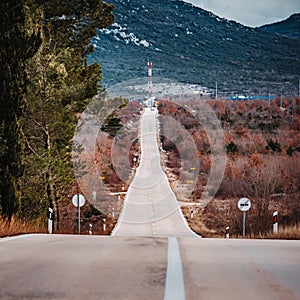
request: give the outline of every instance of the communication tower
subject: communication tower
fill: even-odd
[[[152,93],[152,62],[148,61],[148,88],[149,98],[151,97]]]

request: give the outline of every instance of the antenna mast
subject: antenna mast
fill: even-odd
[[[149,97],[151,97],[152,93],[152,62],[148,61],[148,89]]]

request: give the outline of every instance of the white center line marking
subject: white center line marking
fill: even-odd
[[[173,237],[168,237],[168,260],[166,280],[164,300],[185,300],[185,292],[183,272],[180,254],[177,238]]]

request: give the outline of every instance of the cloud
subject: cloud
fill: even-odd
[[[250,0],[252,1],[244,0],[185,0],[188,2],[207,10],[211,11],[217,15],[226,18],[230,20],[234,20],[244,25],[254,27],[283,20],[287,18],[294,13],[300,12],[300,0],[288,0],[284,1],[280,0]]]

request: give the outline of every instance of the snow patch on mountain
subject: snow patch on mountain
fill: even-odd
[[[113,35],[115,39],[119,41],[123,41],[127,44],[132,43],[138,46],[150,47],[150,43],[148,41],[141,39],[140,39],[133,33],[128,31],[127,28],[117,23],[113,23],[109,28],[101,29],[100,31],[104,33],[104,34]]]

